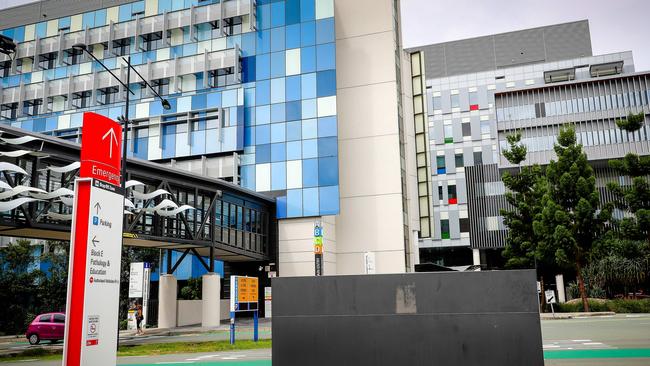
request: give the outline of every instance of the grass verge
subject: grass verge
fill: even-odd
[[[128,356],[159,355],[181,353],[189,353],[218,352],[236,350],[261,349],[271,348],[271,339],[264,339],[257,342],[246,340],[237,341],[233,346],[227,341],[197,342],[186,342],[160,343],[136,345],[124,345],[119,347],[118,354],[119,357]]]
[[[155,343],[150,344],[132,345],[121,345],[117,353],[118,357],[133,356],[162,355],[168,354],[189,353],[215,352],[256,349],[262,349],[271,348],[272,343],[270,339],[263,339],[256,342],[249,340],[241,340],[232,345],[227,341],[193,342]],[[23,361],[31,359],[41,360],[56,360],[61,358],[61,350],[33,349],[29,349],[22,352],[10,355],[0,355],[0,362],[8,362]]]

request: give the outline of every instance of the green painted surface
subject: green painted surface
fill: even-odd
[[[202,366],[271,366],[272,364],[271,360],[254,360],[252,361],[224,361],[202,362],[196,362],[195,364]],[[159,366],[161,363],[155,363],[153,364],[119,364],[119,366]],[[181,362],[177,363],[165,363],[166,366],[183,366],[187,365],[187,362]]]
[[[568,350],[548,351],[544,351],[544,359],[580,359],[603,358],[650,358],[650,348],[643,348],[641,349],[605,349],[583,350]]]

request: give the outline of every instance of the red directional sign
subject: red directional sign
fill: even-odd
[[[80,177],[75,180],[75,202],[73,207],[67,299],[63,362],[63,366],[116,366],[117,329],[124,202],[123,192],[120,186],[121,125],[101,115],[86,112],[83,117]]]
[[[120,185],[120,176],[122,136],[122,128],[120,124],[106,117],[90,112],[86,112],[83,116],[80,177],[93,178],[116,185]]]

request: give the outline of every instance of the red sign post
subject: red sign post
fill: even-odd
[[[67,308],[63,366],[91,365],[106,366],[116,364],[117,323],[119,295],[124,196],[120,186],[121,143],[121,125],[96,113],[84,113],[83,121],[80,176],[75,182],[75,199],[71,237],[71,258],[69,268]]]

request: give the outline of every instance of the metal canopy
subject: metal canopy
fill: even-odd
[[[194,252],[208,257],[211,247],[216,258],[226,261],[266,261],[271,259],[277,245],[275,234],[275,201],[265,196],[224,181],[194,174],[138,159],[127,159],[127,179],[131,184],[126,194],[124,245],[185,250],[194,247]],[[73,179],[77,176],[80,146],[68,141],[0,124],[0,211],[0,235],[55,240],[69,240],[72,208]]]

